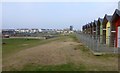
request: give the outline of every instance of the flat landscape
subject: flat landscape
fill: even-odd
[[[47,39],[38,40],[34,39],[3,39],[3,42],[6,44],[3,44],[3,49],[2,47],[3,53],[3,71],[118,71],[118,56],[113,54],[108,54],[100,56],[94,56],[89,49],[90,48],[85,47],[81,42],[77,40],[74,34],[69,34],[71,35],[64,36],[62,35],[58,37]]]

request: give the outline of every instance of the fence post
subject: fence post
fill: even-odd
[[[98,53],[98,40],[96,35],[96,50]]]
[[[114,40],[114,48],[113,49],[115,54],[115,38]]]

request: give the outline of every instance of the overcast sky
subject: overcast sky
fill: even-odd
[[[3,2],[118,2],[120,0],[0,0]]]
[[[85,24],[98,19],[99,17],[103,18],[105,14],[107,14],[112,15],[114,12],[118,7],[118,3],[116,2],[5,2],[3,3],[2,4],[2,19],[3,23],[2,28],[47,28],[60,29],[69,27],[71,25],[76,29],[81,29],[81,27]]]

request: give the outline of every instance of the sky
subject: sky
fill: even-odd
[[[118,8],[118,3],[116,2],[3,2],[2,5],[2,27],[3,29],[7,29],[26,28],[34,28],[43,29],[41,28],[50,29],[58,29],[69,28],[70,24],[71,25],[76,29],[80,30],[82,27],[82,26],[95,20],[98,20],[99,17],[102,18],[106,15],[104,14],[113,15],[114,11]]]
[[[1,2],[118,2],[120,0],[1,0]]]

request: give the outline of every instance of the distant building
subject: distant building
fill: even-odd
[[[23,33],[27,31],[29,29],[16,29],[15,31],[18,33]]]
[[[3,29],[2,31],[2,35],[6,35],[13,36],[16,34],[14,29]]]
[[[39,29],[32,29],[31,28],[30,33],[38,33],[39,31]]]
[[[42,30],[40,29],[37,30],[40,32],[42,32]]]

